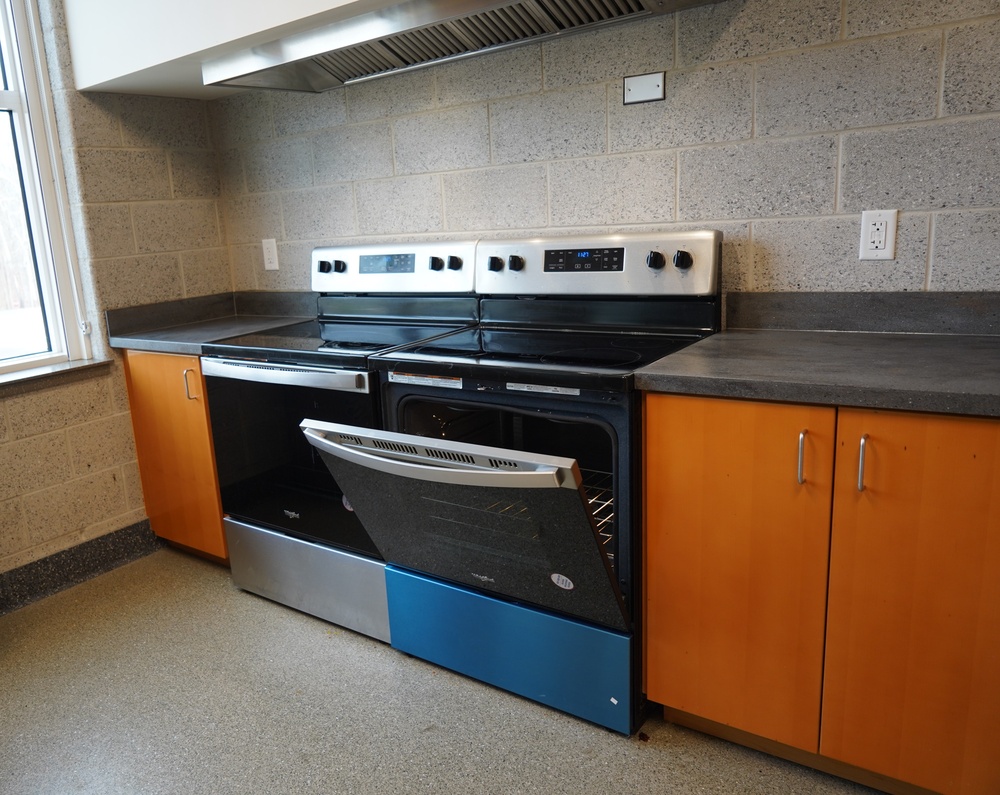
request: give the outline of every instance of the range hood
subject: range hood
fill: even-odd
[[[248,87],[320,92],[353,82],[520,44],[703,4],[710,0],[518,0],[514,2],[484,2],[480,0],[412,0],[377,9],[358,3],[347,5],[343,19],[261,45],[207,61],[201,65],[204,85]]]

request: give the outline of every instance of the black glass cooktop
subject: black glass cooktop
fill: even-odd
[[[360,369],[365,367],[369,355],[432,338],[455,330],[455,326],[364,322],[360,323],[306,321],[253,334],[232,337],[202,346],[203,355],[256,359],[264,361],[294,363]]]
[[[703,337],[698,334],[684,335],[680,334],[595,332],[565,329],[496,328],[480,326],[385,354],[381,359],[399,363],[437,363],[450,366],[473,365],[511,369],[526,368],[584,374],[628,374]]]

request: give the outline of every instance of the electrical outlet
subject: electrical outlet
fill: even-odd
[[[894,260],[898,210],[880,210],[878,211],[862,211],[859,257],[860,260]]]
[[[279,265],[275,239],[263,239],[262,242],[264,265],[264,270],[279,270]]]

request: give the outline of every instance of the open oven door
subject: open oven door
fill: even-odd
[[[633,729],[630,647],[631,622],[587,505],[579,470],[575,460],[306,419],[300,427],[327,465],[385,560],[392,646],[625,733]]]
[[[310,443],[317,449],[386,562],[625,632],[630,628],[625,607],[590,513],[575,460],[305,419],[301,426]]]

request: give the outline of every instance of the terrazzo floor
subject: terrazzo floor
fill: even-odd
[[[0,618],[0,792],[4,795],[145,794],[370,793],[546,793],[809,793],[813,795],[861,795],[872,790],[650,718],[641,736],[626,738],[396,652],[386,645],[235,589],[227,569],[167,548]]]

